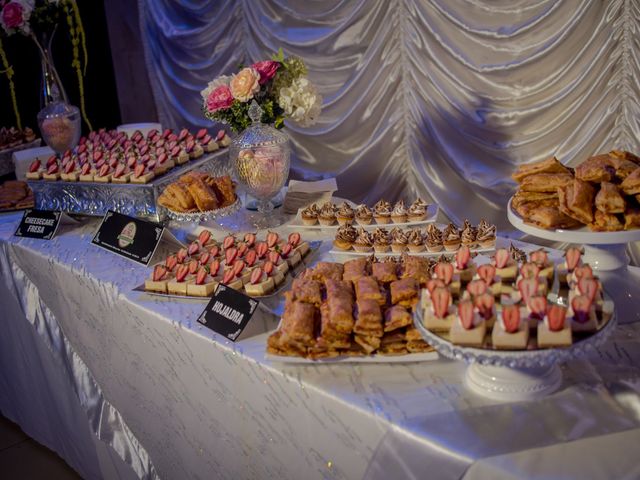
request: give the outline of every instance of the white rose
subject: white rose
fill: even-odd
[[[294,122],[306,127],[314,124],[321,111],[322,98],[313,84],[306,77],[301,77],[294,80],[291,85],[280,89],[278,102],[287,116]]]
[[[222,85],[228,86],[231,78],[232,77],[223,75],[216,78],[208,83],[207,87],[200,92],[200,93],[205,103],[208,97],[209,97],[210,93],[218,87]]]

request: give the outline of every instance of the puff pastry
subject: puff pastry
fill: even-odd
[[[605,213],[597,209],[594,216],[594,222],[589,224],[589,228],[593,231],[618,231],[623,230],[624,226],[620,220],[615,214],[611,214]]]
[[[640,228],[640,207],[634,206],[633,207],[629,206],[624,213],[625,226],[624,224],[625,230]]]
[[[355,282],[356,300],[364,300],[364,299],[376,301],[379,305],[383,305],[387,302],[385,296],[382,292],[378,283],[374,277],[369,276],[360,278]]]
[[[609,182],[603,182],[600,189],[595,198],[595,205],[597,209],[605,213],[624,213],[626,205],[626,203],[617,186]]]
[[[312,279],[304,278],[295,278],[293,281],[291,290],[295,300],[306,303],[318,306],[322,303],[321,286],[320,282]]]
[[[572,187],[566,191],[572,193],[566,197],[568,209],[575,215],[569,215],[585,224],[593,222],[593,209],[595,193],[595,188],[586,182],[576,178],[573,182]]]
[[[553,156],[545,160],[519,166],[516,172],[512,173],[512,177],[515,181],[520,182],[528,176],[543,173],[569,173],[569,170]]]
[[[621,182],[620,186],[621,190],[627,195],[635,195],[640,194],[640,168],[637,169]]]
[[[640,157],[639,157],[632,153],[627,151],[616,150],[612,150],[609,155],[613,157],[621,158],[625,160],[630,161],[639,165],[640,165]]]
[[[562,173],[558,174],[552,173],[542,173],[525,177],[520,186],[520,191],[534,192],[555,193],[558,187],[569,185],[573,180],[573,176],[569,173]]]
[[[384,332],[390,332],[400,328],[405,327],[411,324],[412,320],[411,314],[403,307],[398,305],[394,305],[385,312],[385,317]]]
[[[382,312],[380,306],[377,301],[366,299],[356,301],[357,311],[357,319],[354,326],[354,332],[360,335],[381,337],[383,334],[383,321]]]
[[[391,283],[390,286],[391,301],[394,305],[413,300],[418,297],[419,287],[417,280],[411,277],[408,277]]]
[[[575,168],[575,175],[578,179],[589,182],[600,183],[604,181],[611,182],[615,177],[615,168],[613,167],[611,157],[607,154],[603,154],[590,157]]]
[[[344,263],[343,280],[348,281],[354,281],[363,276],[367,276],[367,270],[368,260],[365,258],[358,258],[356,259],[350,260]]]
[[[387,261],[385,262],[377,262],[372,264],[372,276],[376,278],[379,282],[384,283],[388,283],[397,280],[397,264],[393,261]]]

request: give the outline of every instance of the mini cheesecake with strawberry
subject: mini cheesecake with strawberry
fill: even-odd
[[[521,311],[518,305],[505,305],[502,308],[497,322],[492,331],[491,339],[493,347],[497,349],[514,350],[522,350],[526,349],[529,341],[529,325],[527,321],[521,317]]]
[[[268,275],[263,268],[256,268],[251,273],[249,281],[244,286],[246,293],[251,296],[263,296],[272,292],[275,288],[275,283],[274,278]]]
[[[548,292],[548,285],[547,278],[540,275],[540,269],[536,264],[529,262],[521,264],[515,283],[516,291],[514,292],[513,288],[509,285],[503,285],[502,291],[503,293],[510,292],[511,296],[518,298],[522,294],[522,290],[520,286],[523,280],[528,280],[535,279],[537,291],[530,294],[536,293],[541,295],[546,296]]]
[[[139,163],[135,165],[135,166],[132,174],[130,178],[130,183],[141,184],[145,184],[151,181],[156,176],[152,170],[148,169],[146,163]],[[155,163],[153,166],[155,167]]]
[[[111,178],[113,183],[128,183],[130,178],[132,174],[126,164],[122,163],[118,163],[115,167]]]
[[[563,306],[554,304],[549,307],[543,321],[538,323],[537,330],[537,342],[539,348],[563,347],[572,345],[572,335],[571,324],[567,315],[567,308]]]
[[[491,264],[487,263],[477,267],[473,280],[481,280],[485,282],[490,293],[496,297],[500,296],[502,292],[502,284],[501,279],[496,273],[497,271],[495,266]]]
[[[471,300],[462,300],[458,303],[457,310],[457,314],[451,325],[450,332],[450,340],[453,344],[472,347],[483,347],[487,329],[485,320],[480,316],[474,304]]]
[[[187,295],[187,286],[194,278],[199,266],[198,260],[193,260],[187,264],[184,263],[177,265],[175,272],[175,277],[167,282],[167,293],[177,295]]]
[[[292,247],[291,243],[286,243],[282,248],[280,252],[281,257],[288,263],[290,269],[296,266],[301,263],[302,259],[300,252]]]
[[[26,178],[32,180],[38,180],[42,178],[43,171],[42,168],[42,162],[37,158],[32,161],[25,175]]]
[[[461,285],[459,274],[455,274],[454,264],[442,261],[436,264],[433,271],[433,279],[441,279],[452,295],[456,297],[460,295]]]
[[[433,291],[437,288],[447,288],[443,281],[440,279],[433,278],[428,280],[424,288],[422,289],[421,294],[420,302],[423,310],[431,306],[432,300],[431,301]]]
[[[547,312],[548,302],[546,297],[536,293],[523,300],[521,310],[521,314],[528,324],[529,328],[533,329],[537,328],[538,322],[543,321]]]
[[[302,259],[310,252],[310,244],[306,241],[302,240],[300,233],[296,232],[292,232],[288,237],[288,243],[293,249],[293,250],[299,254]]]
[[[74,160],[70,159],[64,163],[62,168],[61,179],[65,181],[75,182],[78,181],[79,173],[79,168]]]
[[[243,283],[242,279],[238,277],[233,269],[229,269],[224,271],[221,282],[222,284],[239,291],[243,289]]]
[[[424,311],[423,323],[426,329],[436,332],[448,332],[451,328],[457,313],[452,303],[452,296],[447,287],[435,287],[431,293],[430,298],[430,303]]]
[[[530,298],[537,295],[546,297],[547,293],[547,288],[546,281],[536,276],[518,278],[516,285],[516,290],[511,292],[511,294],[506,296],[510,300],[508,301],[503,300],[503,303],[516,303],[521,302],[525,305],[527,305]]]
[[[549,258],[547,251],[541,248],[540,249],[530,252],[529,257],[529,262],[537,265],[540,269],[539,276],[546,278],[549,285],[553,285],[554,275],[554,264]]]
[[[216,136],[216,141],[220,147],[227,147],[232,144],[231,143],[231,139],[224,130],[219,130],[218,134]]]
[[[496,269],[496,275],[500,277],[503,283],[515,280],[518,273],[518,266],[516,261],[512,257],[509,251],[505,248],[497,249],[491,263]]]
[[[46,164],[45,169],[42,175],[42,179],[50,181],[55,181],[61,179],[60,164],[55,156],[51,156],[48,160]]]
[[[476,271],[476,267],[471,258],[471,252],[468,246],[462,245],[455,254],[454,263],[454,274],[458,275],[461,282],[466,283],[471,281]]]
[[[218,285],[218,282],[215,277],[211,275],[208,267],[201,264],[196,273],[193,281],[187,284],[187,295],[192,296],[208,297],[213,295]]]
[[[571,323],[571,328],[573,332],[596,332],[599,328],[598,315],[597,317],[596,308],[593,299],[586,295],[576,295],[571,298],[569,303],[568,314],[567,314]]]
[[[92,168],[91,164],[87,162],[83,164],[80,168],[79,177],[79,181],[84,182],[93,182],[95,173],[96,173],[94,169]]]
[[[94,176],[94,182],[105,183],[110,183],[112,176],[112,170],[110,166],[106,163],[102,165]]]
[[[565,251],[564,260],[561,264],[557,266],[556,271],[559,281],[561,285],[568,285],[568,276],[578,267],[582,265],[582,257],[583,253],[582,250],[575,247],[570,247]]]
[[[164,264],[158,264],[154,266],[150,279],[145,280],[145,290],[154,292],[167,293],[167,283],[174,278],[174,277],[170,269]]]
[[[473,297],[473,301],[474,305],[477,310],[479,315],[485,320],[487,328],[488,329],[494,328],[494,325],[496,321],[496,315],[495,296],[489,293],[485,293],[480,295]]]
[[[275,251],[270,251],[267,257],[268,261],[272,262],[276,271],[284,277],[287,273],[289,269],[289,265],[287,261],[283,259],[279,252]]]

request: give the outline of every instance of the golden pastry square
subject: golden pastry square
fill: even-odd
[[[620,185],[621,190],[627,195],[635,195],[640,194],[640,168],[638,168],[626,178],[622,182]]]
[[[313,270],[313,274],[314,278],[321,281],[332,280],[342,280],[343,272],[343,265],[339,263],[327,262],[318,262]]]
[[[374,262],[372,265],[372,276],[376,278],[379,282],[384,283],[388,283],[397,280],[397,263],[390,261],[386,262]]]
[[[568,169],[554,157],[551,157],[547,159],[519,166],[517,170],[512,175],[512,177],[515,181],[520,182],[528,176],[540,173],[569,173]]]
[[[608,231],[620,231],[624,229],[624,224],[620,220],[617,215],[604,213],[599,210],[596,210],[594,218],[594,222],[589,224],[589,228],[593,231],[597,231],[601,232]]]
[[[386,303],[386,299],[377,280],[374,277],[369,276],[360,278],[355,282],[356,300],[362,300],[366,299],[375,301],[382,305]]]
[[[435,349],[430,345],[423,340],[415,340],[413,341],[407,341],[406,347],[409,353],[426,353],[435,351]]]
[[[344,298],[334,298],[327,299],[321,308],[321,321],[322,327],[321,331],[323,336],[325,336],[325,330],[343,334],[348,334],[352,332],[354,323],[353,312],[353,306],[352,302]]]
[[[625,211],[624,215],[625,223],[624,227],[626,231],[627,230],[638,228],[640,228],[640,207],[628,207]]]
[[[309,344],[313,343],[315,337],[314,334],[317,309],[312,305],[302,302],[294,301],[288,291],[286,297],[285,309],[282,317],[280,329],[289,340]]]
[[[403,307],[398,305],[394,305],[385,312],[385,319],[384,332],[390,332],[398,329],[412,324],[412,317],[410,313]]]
[[[295,300],[306,303],[313,304],[318,306],[322,303],[321,286],[320,282],[312,279],[302,278],[297,278],[293,280],[291,291],[293,292]]]
[[[540,173],[525,177],[520,185],[520,190],[531,192],[543,192],[554,193],[558,187],[569,185],[573,180],[573,176],[569,173]]]
[[[394,305],[418,296],[419,286],[418,281],[412,277],[408,277],[395,281],[390,284],[391,301]]]
[[[403,273],[402,274],[402,278],[413,278],[422,286],[426,285],[431,277],[430,272],[430,263],[428,259],[420,257],[405,257]]]
[[[347,300],[353,300],[352,283],[350,282],[340,280],[326,279],[325,282],[326,295],[327,299],[337,299],[341,298]]]
[[[354,281],[359,278],[367,275],[367,268],[368,260],[365,258],[358,258],[356,259],[350,260],[344,263],[343,280],[346,281]]]
[[[354,332],[359,334],[371,336],[382,336],[383,332],[383,321],[382,312],[379,305],[376,301],[367,299],[357,300],[357,307],[358,315],[354,325]]]
[[[381,338],[379,337],[359,335],[354,335],[354,341],[361,346],[366,353],[370,354],[380,347],[381,343]]]
[[[615,168],[613,167],[611,157],[607,154],[602,154],[588,158],[575,168],[575,176],[579,179],[588,182],[600,183],[604,181],[611,182],[615,176]]]
[[[615,214],[616,213],[625,213],[626,203],[617,186],[609,182],[604,182],[600,184],[600,189],[595,197],[595,205],[597,209],[605,213]]]

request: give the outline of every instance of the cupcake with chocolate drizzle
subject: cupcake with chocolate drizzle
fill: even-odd
[[[392,221],[397,224],[400,223],[406,223],[407,219],[407,211],[403,200],[396,203],[392,211],[391,216]]]
[[[477,232],[476,230],[467,219],[465,219],[461,235],[461,244],[471,249],[475,247],[476,245]]]
[[[485,219],[481,219],[477,229],[477,233],[476,240],[479,245],[483,248],[491,248],[495,247],[496,241],[496,225],[490,225]]]
[[[356,208],[355,215],[356,222],[360,225],[370,225],[373,219],[373,214],[371,210],[367,205],[361,204]]]
[[[377,224],[387,224],[391,222],[392,207],[390,203],[382,199],[375,204],[373,210],[373,214]]]
[[[374,249],[376,253],[383,253],[388,252],[390,247],[391,241],[389,233],[386,229],[382,228],[376,228],[373,234],[373,243]]]
[[[391,232],[391,248],[394,253],[402,253],[406,251],[408,247],[408,238],[406,233],[400,228],[396,227]]]
[[[357,236],[353,244],[353,248],[358,252],[364,253],[371,252],[373,248],[373,239],[371,234],[362,228],[359,228],[357,232]]]
[[[318,219],[321,225],[326,226],[330,226],[334,224],[336,220],[336,206],[331,202],[327,202],[322,205],[318,217]]]
[[[358,233],[354,227],[349,223],[341,226],[338,228],[334,242],[334,245],[337,249],[345,251],[351,250],[352,247],[358,237]]]
[[[443,233],[443,243],[445,250],[450,251],[456,251],[460,247],[461,243],[461,238],[459,228],[452,223],[450,223],[445,229]]]
[[[426,234],[426,238],[425,242],[427,250],[432,253],[436,253],[442,251],[443,245],[442,233],[438,227],[434,224],[429,224],[427,228]]]
[[[409,208],[407,212],[407,218],[409,222],[413,222],[424,221],[427,216],[427,209],[428,205],[418,197]]]
[[[337,220],[340,225],[350,224],[353,223],[355,217],[355,213],[352,207],[347,203],[343,202],[336,214]]]
[[[318,220],[319,212],[317,205],[314,203],[304,208],[301,212],[301,217],[304,225],[311,226],[316,224]]]
[[[418,253],[424,251],[424,241],[422,233],[418,228],[410,230],[408,237],[408,248],[411,253]]]

